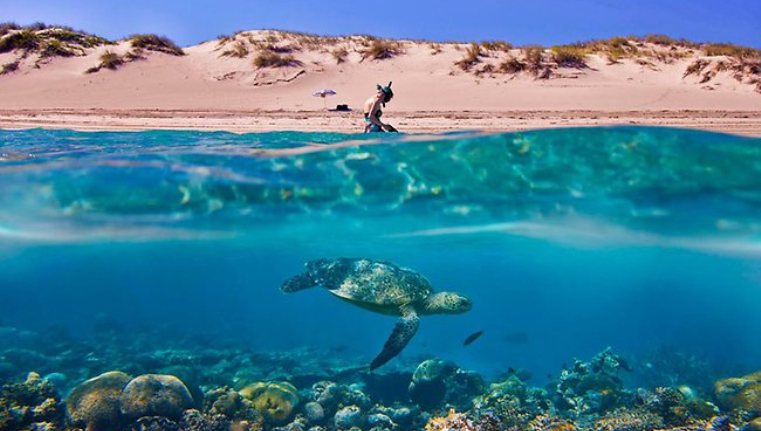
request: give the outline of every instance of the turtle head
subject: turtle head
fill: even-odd
[[[305,272],[292,277],[284,282],[281,286],[281,291],[287,293],[295,292],[316,286],[322,282],[321,272],[329,260],[325,259],[319,259],[317,260],[310,261],[305,264]]]
[[[344,277],[347,273],[351,271],[353,259],[348,258],[328,259],[322,258],[309,261],[305,264],[305,274],[317,284],[322,285],[327,282]]]
[[[472,309],[472,301],[468,298],[461,295],[455,292],[440,292],[430,295],[425,302],[425,309],[428,314],[462,314]]]
[[[305,263],[305,272],[311,276],[316,276],[327,268],[330,261],[329,259],[314,259],[316,260],[311,260]]]

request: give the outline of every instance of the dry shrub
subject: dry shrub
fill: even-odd
[[[485,64],[479,69],[475,72],[475,75],[480,77],[481,76],[485,74],[492,74],[496,71],[496,67],[492,64],[489,63]]]
[[[60,41],[54,39],[46,42],[40,54],[40,56],[44,58],[57,57],[70,57],[75,55],[75,52],[68,48]]]
[[[480,44],[487,51],[496,51],[507,52],[514,47],[508,42],[504,41],[485,41]]]
[[[677,44],[677,40],[674,39],[666,35],[652,34],[645,36],[644,41],[650,43],[663,46],[669,46]]]
[[[740,59],[753,58],[757,58],[761,57],[761,50],[732,44],[722,43],[715,43],[711,44],[707,44],[701,47],[707,56],[725,56]]]
[[[515,74],[526,70],[527,66],[526,64],[522,62],[518,59],[514,57],[510,57],[499,65],[499,70],[503,73]]]
[[[534,71],[542,67],[543,63],[544,52],[544,48],[540,46],[532,45],[534,46],[528,46],[523,48],[524,53],[529,70]]]
[[[443,52],[443,50],[441,44],[436,43],[432,43],[428,46],[431,50],[430,54],[433,55],[437,55]]]
[[[168,38],[154,34],[138,34],[130,37],[131,46],[136,49],[142,49],[150,51],[155,51],[177,56],[181,56],[185,55],[184,51]]]
[[[566,46],[555,46],[551,48],[552,56],[553,61],[560,67],[581,68],[587,67],[586,60],[586,54],[583,48],[576,46],[564,45]]]
[[[86,70],[85,73],[95,73],[99,71],[104,68],[112,70],[115,70],[119,67],[125,63],[125,59],[121,57],[117,54],[111,51],[106,51],[99,57],[100,63],[96,66],[92,67]]]
[[[301,50],[300,46],[292,45],[278,45],[270,44],[263,47],[263,49],[276,53],[281,54],[289,54]]]
[[[33,30],[26,29],[4,36],[0,40],[0,53],[5,53],[17,50],[30,51],[38,49],[41,43],[41,39]]]
[[[233,41],[236,37],[232,35],[219,35],[217,38],[217,47],[220,48],[228,43]]]
[[[699,44],[695,43],[685,39],[675,39],[665,35],[652,34],[639,39],[647,43],[651,43],[656,45],[665,46],[681,46],[689,48],[698,48]]]
[[[0,28],[0,52],[8,52],[16,50],[22,50],[27,53],[41,49],[45,56],[65,56],[78,54],[72,48],[77,49],[93,47],[112,43],[105,39],[79,30],[75,30],[70,27],[57,25],[49,25],[42,23],[36,23],[30,26],[22,27],[14,23],[1,23]],[[49,45],[49,49],[45,52]],[[66,44],[76,45],[71,46]]]
[[[325,48],[325,46],[331,46],[335,45],[339,42],[339,38],[331,37],[322,37],[314,35],[301,34],[296,37],[296,44],[300,47],[304,48],[311,51],[323,51]]]
[[[365,49],[361,51],[362,59],[382,60],[392,58],[403,53],[402,47],[398,42],[394,42],[377,39],[370,39],[370,43]]]
[[[300,61],[296,60],[292,55],[284,55],[270,51],[263,51],[256,56],[253,61],[253,65],[258,68],[264,68],[268,67],[272,68],[291,67],[303,65]]]
[[[105,53],[100,56],[100,67],[115,70],[125,62],[119,55],[115,53],[110,51],[106,51]]]
[[[334,49],[331,53],[332,57],[335,59],[337,64],[340,64],[345,62],[348,56],[349,52],[347,48],[345,47],[341,47]]]
[[[466,49],[465,56],[461,59],[454,63],[463,70],[468,71],[475,65],[481,62],[480,58],[484,55],[479,44],[473,43]]]
[[[112,43],[102,37],[96,36],[80,31],[75,31],[65,27],[63,28],[50,28],[38,33],[41,37],[69,43],[81,45],[82,47],[89,48]]]
[[[592,47],[592,51],[604,51],[608,59],[610,64],[618,63],[618,61],[622,58],[633,56],[638,54],[639,50],[636,45],[632,44],[629,38],[621,37],[613,37],[613,38],[595,43]]]
[[[244,58],[249,54],[249,50],[246,44],[242,41],[236,41],[231,48],[224,51],[220,54],[221,57],[225,57]]]
[[[16,30],[18,30],[22,28],[17,24],[13,22],[3,22],[5,23],[0,23],[0,38],[11,31]]]

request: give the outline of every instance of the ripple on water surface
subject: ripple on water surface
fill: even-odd
[[[0,235],[26,240],[64,240],[120,237],[143,240],[253,234],[285,235],[291,231],[320,236],[326,231],[318,227],[329,221],[332,234],[443,235],[494,232],[554,238],[617,238],[624,242],[647,243],[662,241],[678,245],[720,240],[725,248],[751,248],[761,228],[761,140],[713,133],[661,128],[622,127],[544,130],[491,135],[472,133],[371,137],[360,135],[285,132],[235,135],[221,132],[150,131],[146,132],[86,132],[37,130],[0,131]]]

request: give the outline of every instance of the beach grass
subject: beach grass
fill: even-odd
[[[336,62],[336,64],[340,64],[345,62],[346,61],[349,54],[348,48],[344,47],[340,47],[335,49],[331,52],[331,55]]]
[[[14,30],[19,30],[21,27],[17,24],[14,22],[2,22],[4,23],[0,23],[0,37],[1,37]]]
[[[456,62],[455,64],[463,70],[468,71],[475,65],[481,62],[481,58],[484,54],[482,50],[481,45],[476,43],[471,43],[469,47],[466,49],[464,57]]]
[[[40,56],[43,58],[56,57],[70,57],[75,55],[76,53],[65,45],[59,40],[54,39],[48,41],[44,43]]]
[[[698,48],[700,44],[682,38],[678,39],[673,38],[666,35],[658,34],[651,34],[637,39],[640,40],[639,41],[668,47],[673,46],[680,46],[688,48]]]
[[[160,36],[155,34],[137,34],[129,37],[130,44],[133,48],[164,53],[177,56],[181,56],[185,55],[184,51],[170,39],[164,36]]]
[[[516,58],[511,56],[499,65],[499,71],[503,73],[514,74],[519,73],[526,70],[527,66],[525,63]]]
[[[761,58],[761,50],[727,43],[710,43],[704,45],[701,47],[707,56],[725,56],[740,59],[757,58]]]
[[[124,64],[124,60],[117,54],[111,51],[107,51],[100,56],[100,63],[101,67],[109,69],[114,70],[123,64]]]
[[[544,47],[537,45],[528,45],[530,46],[523,47],[522,50],[526,59],[526,63],[529,69],[533,72],[542,67],[543,63],[544,51]]]
[[[245,58],[249,54],[249,50],[247,45],[242,41],[236,41],[231,48],[224,51],[220,54],[220,57],[224,57]]]
[[[403,53],[403,50],[400,43],[373,38],[368,40],[368,45],[361,51],[362,59],[381,60],[393,58]]]
[[[553,46],[551,49],[552,60],[560,67],[575,68],[587,68],[586,59],[587,52],[585,47],[573,45],[562,45],[560,46]]]
[[[485,41],[480,44],[483,49],[487,51],[502,52],[508,52],[514,47],[508,42],[500,40],[495,41]]]
[[[113,52],[108,50],[99,56],[99,64],[86,70],[85,73],[91,74],[99,71],[104,68],[112,70],[115,70],[122,65],[126,63],[125,58],[124,58]]]
[[[13,33],[5,35],[0,41],[0,53],[4,53],[19,50],[25,51],[27,52],[35,50],[39,48],[41,44],[41,38],[37,35],[35,31],[28,29],[24,29]]]
[[[485,63],[482,67],[477,70],[476,69],[475,75],[480,77],[480,76],[493,74],[494,73],[498,70],[496,66],[495,65],[490,63]]]
[[[302,64],[300,61],[296,60],[294,56],[281,54],[267,50],[266,50],[259,53],[253,60],[253,65],[257,68],[272,68],[291,67],[298,66]]]

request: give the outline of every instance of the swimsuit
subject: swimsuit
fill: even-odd
[[[369,113],[365,113],[364,116],[364,120],[367,124],[365,131],[366,133],[383,132],[383,130],[376,124],[372,123],[372,122],[369,117]],[[379,120],[380,119],[382,115],[382,111],[378,110],[376,116]]]

